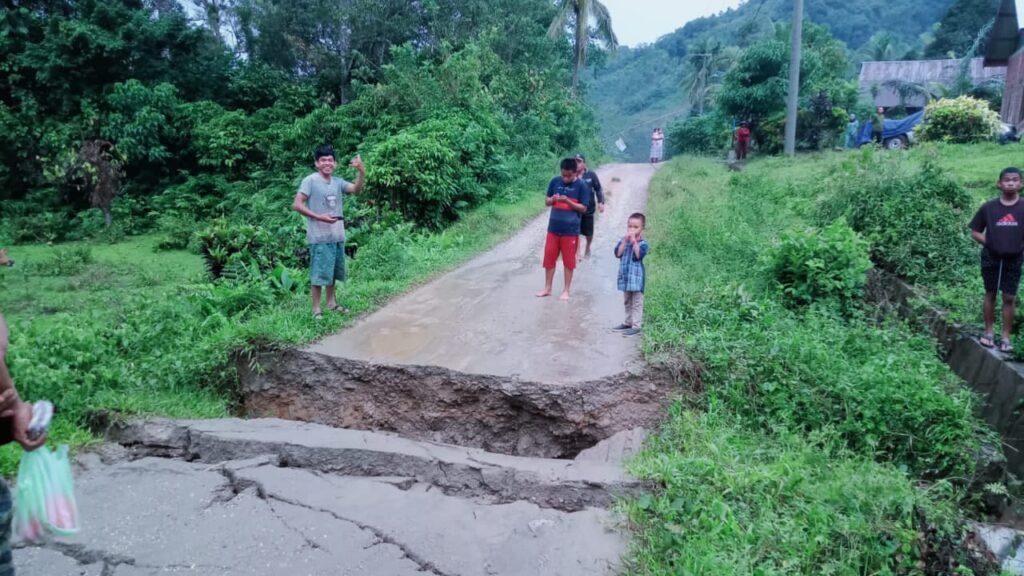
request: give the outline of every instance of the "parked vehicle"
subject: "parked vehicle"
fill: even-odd
[[[1003,145],[1011,143],[1016,143],[1020,142],[1020,135],[1017,130],[1016,126],[1002,122],[1000,124],[1000,132],[998,136],[998,142]]]
[[[883,128],[882,137],[884,147],[891,150],[901,150],[917,143],[913,130],[924,120],[924,110],[900,119],[885,119]],[[869,120],[862,125],[857,144],[861,146],[872,141],[873,129],[873,122]]]

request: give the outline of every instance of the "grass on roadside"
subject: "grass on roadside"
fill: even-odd
[[[773,182],[779,162],[769,161],[749,166],[745,174],[731,176],[713,161],[685,158],[664,168],[653,184],[650,207],[652,252],[649,261],[647,348],[654,355],[682,347],[706,365],[709,393],[766,430],[785,428],[825,434],[863,455],[909,467],[916,474],[931,478],[969,474],[981,424],[972,415],[973,399],[934,353],[934,344],[899,323],[877,324],[868,318],[846,317],[826,307],[792,310],[783,306],[781,295],[768,272],[767,255],[784,231],[811,225],[785,198],[793,199],[794,178],[783,185]]]
[[[763,187],[745,192],[752,195],[770,193],[774,205],[809,222],[814,220],[816,210],[827,195],[823,185],[825,180],[839,174],[851,171],[854,164],[871,151],[866,149],[858,152],[827,152],[797,156],[793,158],[767,158],[755,160],[749,171],[757,173]],[[1024,149],[1021,145],[1000,145],[993,143],[970,145],[938,144],[934,143],[916,147],[898,156],[885,152],[883,157],[898,158],[909,167],[919,166],[929,159],[952,176],[970,194],[973,204],[963,221],[962,236],[972,251],[977,249],[968,239],[967,224],[974,211],[985,202],[997,196],[996,182],[1000,171],[1009,166],[1022,166],[1021,153]],[[959,271],[940,281],[917,285],[919,290],[935,305],[949,312],[953,321],[968,325],[979,325],[981,321],[981,295],[983,291],[980,276],[972,259]]]
[[[948,525],[957,516],[939,487],[929,492],[916,489],[899,470],[863,459],[846,457],[829,452],[791,433],[777,434],[770,437],[749,430],[750,424],[713,407],[707,414],[675,409],[661,432],[631,467],[634,473],[659,483],[663,489],[629,504],[626,511],[641,531],[629,566],[633,573],[648,575],[691,575],[718,574],[766,576],[896,574],[899,568],[912,570],[923,549],[914,521],[916,509],[928,509],[930,521]],[[903,562],[894,559],[903,550]]]
[[[935,356],[933,344],[899,323],[874,321],[867,312],[847,314],[823,304],[799,309],[787,308],[768,271],[767,255],[784,231],[808,226],[820,169],[834,158],[770,159],[749,164],[743,174],[732,175],[711,159],[679,158],[662,169],[653,182],[648,209],[651,252],[648,262],[646,352],[650,355],[670,354],[681,347],[704,366],[708,414],[699,415],[680,408],[672,413],[660,434],[633,464],[635,472],[663,485],[659,494],[632,504],[632,517],[640,529],[633,557],[635,574],[844,574],[893,573],[904,560],[915,562],[923,554],[914,539],[915,509],[920,508],[929,522],[942,524],[946,536],[957,539],[956,504],[963,494],[950,488],[973,473],[973,454],[985,429],[972,413],[973,399]],[[915,480],[923,477],[949,489],[922,492]]]

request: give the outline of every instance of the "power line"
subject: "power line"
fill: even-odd
[[[761,1],[757,8],[756,9],[754,14],[750,20],[752,22],[757,19],[761,10],[765,4],[767,0],[761,0]]]

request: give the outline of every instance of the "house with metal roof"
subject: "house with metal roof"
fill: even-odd
[[[984,61],[985,67],[1006,67],[1006,75],[1001,115],[1003,122],[1015,126],[1019,129],[1024,128],[1024,54],[1022,41],[1024,29],[1024,0],[1003,0],[999,8],[990,38],[986,50]]]
[[[927,104],[928,98],[920,93],[902,94],[892,83],[900,83],[916,86],[929,92],[934,92],[940,85],[949,88],[953,87],[960,75],[965,62],[958,59],[938,60],[894,61],[871,61],[862,63],[859,81],[859,88],[862,99],[873,101],[874,105],[888,108],[901,105],[912,111],[922,108]],[[1006,75],[1006,67],[986,66],[983,58],[976,58],[967,63],[966,76],[974,86],[990,82],[1003,81]]]

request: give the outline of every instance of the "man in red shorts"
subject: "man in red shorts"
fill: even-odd
[[[551,210],[544,252],[545,289],[535,295],[539,297],[551,296],[557,259],[561,254],[565,275],[565,285],[560,299],[565,301],[569,299],[571,284],[577,261],[578,241],[582,216],[587,210],[587,186],[577,179],[577,162],[573,157],[561,160],[561,176],[555,178],[550,182],[545,203]]]

